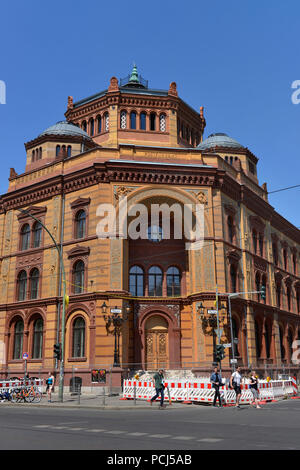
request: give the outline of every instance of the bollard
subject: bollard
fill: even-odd
[[[105,406],[105,387],[102,387],[102,405]]]
[[[81,390],[81,386],[82,385],[78,384],[77,391],[78,400],[78,404],[80,404],[80,400]]]
[[[134,382],[134,405],[136,405],[136,382]]]

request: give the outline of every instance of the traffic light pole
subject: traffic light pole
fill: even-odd
[[[258,293],[265,297],[265,288],[263,285],[264,289],[257,291],[240,292],[234,293],[228,293],[218,294],[221,295],[227,295],[228,297],[228,310],[230,322],[231,338],[232,359],[233,369],[235,372],[235,356],[234,347],[233,328],[232,321],[231,302],[231,298],[237,297],[240,295],[249,294],[253,294]]]
[[[58,252],[59,256],[61,269],[63,280],[63,290],[62,309],[61,332],[61,357],[60,364],[59,387],[59,399],[62,403],[63,401],[64,374],[64,355],[65,333],[65,312],[66,290],[66,285],[65,272],[63,260],[62,251],[54,238],[51,233],[47,228],[42,222],[42,221],[37,218],[31,214],[28,210],[19,209],[20,212],[29,216],[41,224],[41,225],[46,231],[52,240]]]

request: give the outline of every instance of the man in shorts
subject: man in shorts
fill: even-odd
[[[234,389],[236,394],[236,403],[235,407],[238,408],[240,408],[239,402],[241,397],[241,382],[242,378],[241,373],[241,369],[239,366],[236,371],[231,375],[230,382],[230,387]]]

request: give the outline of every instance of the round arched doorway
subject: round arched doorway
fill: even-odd
[[[145,364],[147,370],[162,368],[168,368],[169,360],[168,330],[168,322],[160,315],[152,315],[147,321],[145,327]]]

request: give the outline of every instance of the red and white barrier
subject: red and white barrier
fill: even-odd
[[[215,391],[211,383],[197,380],[192,381],[188,380],[174,381],[169,379],[165,381],[165,397],[173,402],[180,401],[186,403],[206,403],[211,404],[214,399]],[[259,398],[262,401],[270,401],[290,396],[294,394],[294,386],[292,380],[282,381],[269,381],[271,382],[262,381],[258,384]],[[124,380],[123,398],[130,399],[140,399],[149,400],[155,395],[155,388],[153,382],[147,382],[135,380]],[[234,390],[227,385],[220,387],[220,392],[223,397],[225,404],[236,404],[236,395]],[[243,383],[241,386],[241,393],[240,404],[249,404],[253,402],[253,395],[249,384]]]
[[[24,385],[24,380],[13,380],[15,381],[4,380],[0,381],[0,392],[8,391],[9,390],[14,388],[18,388],[24,386],[37,386],[40,392],[42,392],[43,380],[44,379],[35,379],[33,380],[26,380]]]
[[[293,376],[291,380],[292,382],[293,393],[294,395],[298,395],[298,390],[297,381],[295,376]]]

